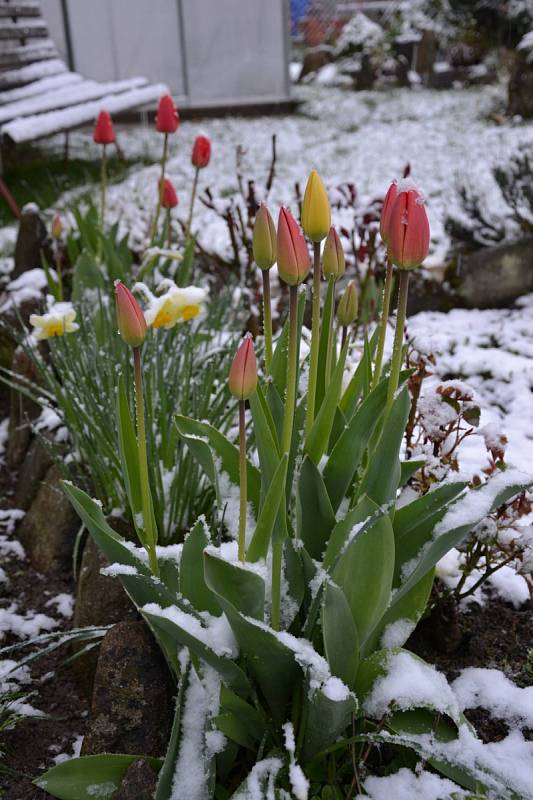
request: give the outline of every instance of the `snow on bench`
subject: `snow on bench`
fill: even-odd
[[[25,65],[51,58],[57,58],[58,54],[57,50],[51,39],[44,39],[42,40],[32,40],[29,44],[22,45],[18,42],[2,41],[2,46],[0,52],[0,66],[9,69],[19,68]]]
[[[18,118],[40,113],[59,109],[100,98],[106,95],[117,94],[132,89],[147,85],[147,78],[137,77],[130,79],[112,82],[99,83],[93,80],[78,82],[68,86],[5,105],[0,106],[0,125]]]
[[[4,20],[0,24],[0,40],[11,39],[22,39],[44,37],[48,36],[48,28],[45,22],[40,19],[32,19],[21,22],[9,22]]]
[[[12,121],[2,127],[1,134],[8,137],[15,143],[31,141],[53,134],[65,131],[94,121],[100,110],[104,109],[111,113],[117,113],[152,103],[168,92],[168,87],[164,84],[156,84],[145,87],[134,89],[118,94],[108,94],[95,101],[80,104],[47,113],[34,115]]]
[[[39,17],[41,13],[39,3],[28,0],[24,2],[7,3],[3,2],[0,6],[0,18],[4,17]]]
[[[32,97],[36,95],[48,93],[53,90],[58,90],[73,84],[84,80],[82,76],[77,73],[71,72],[59,73],[61,74],[38,80],[21,87],[0,93],[0,109],[5,105],[9,103],[13,103],[23,99]]]
[[[0,91],[16,87],[25,85],[42,78],[67,72],[67,67],[61,59],[55,59],[41,61],[16,69],[0,72]]]

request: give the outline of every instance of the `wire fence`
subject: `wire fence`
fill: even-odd
[[[291,0],[291,33],[294,42],[312,47],[335,40],[343,26],[356,11],[361,11],[373,19],[385,20],[399,4],[401,0]]]

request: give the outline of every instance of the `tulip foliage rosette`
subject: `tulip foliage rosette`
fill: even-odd
[[[336,282],[345,270],[342,249],[331,223],[326,191],[316,173],[312,173],[303,208],[304,229],[313,243],[313,326],[311,352],[302,362],[300,347],[310,256],[303,232],[289,210],[281,208],[276,236],[267,209],[259,213],[254,244],[255,259],[265,273],[277,259],[279,277],[289,286],[289,313],[262,376],[250,336],[242,340],[228,380],[240,421],[238,443],[204,421],[176,416],[176,430],[212,484],[217,501],[212,526],[200,517],[180,546],[138,548],[109,527],[98,504],[72,484],[64,489],[157,639],[177,680],[176,717],[166,757],[160,767],[156,798],[279,800],[355,796],[373,746],[382,743],[408,748],[469,791],[498,790],[501,797],[517,797],[499,783],[497,769],[461,758],[460,742],[475,735],[442,686],[445,678],[403,647],[424,612],[433,581],[435,565],[449,549],[458,545],[481,519],[527,486],[528,477],[509,469],[475,488],[460,480],[442,485],[398,508],[399,491],[421,464],[403,459],[402,443],[411,405],[402,359],[408,271],[423,262],[429,247],[429,228],[422,196],[411,183],[396,185],[384,236],[400,277],[395,341],[391,362],[382,369],[374,356],[378,334],[367,340],[349,382],[345,382],[351,325],[357,314],[357,290],[351,283],[340,296],[335,328]],[[119,408],[119,439],[125,475],[134,503],[139,464],[132,420]],[[52,769],[39,783],[51,793],[65,766]],[[322,296],[320,242],[326,238],[323,262],[329,287]],[[125,768],[109,760],[108,781],[112,763],[117,782]],[[409,691],[401,691],[411,675],[422,676]],[[90,785],[99,783],[93,769]],[[133,330],[132,347],[140,346]]]

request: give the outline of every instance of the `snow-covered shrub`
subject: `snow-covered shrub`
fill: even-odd
[[[346,57],[365,53],[372,54],[380,50],[384,46],[386,37],[383,28],[378,24],[374,22],[362,12],[356,12],[343,27],[336,42],[335,51],[337,57]]]

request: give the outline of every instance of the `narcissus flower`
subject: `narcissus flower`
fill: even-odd
[[[294,218],[288,209],[282,207],[279,214],[277,236],[277,252],[278,272],[282,280],[290,286],[298,285],[306,279],[310,269],[310,261],[309,252],[302,232]]]
[[[163,184],[163,188],[161,202],[161,206],[164,208],[175,208],[178,204],[178,197],[176,193],[175,189],[172,183],[169,179],[164,179]],[[159,182],[159,189],[161,192],[161,182]]]
[[[149,293],[149,303],[145,313],[146,324],[154,328],[162,328],[169,329],[178,323],[189,321],[202,314],[205,310],[205,304],[207,297],[207,291],[202,288],[193,286],[179,287],[169,279],[162,284],[168,287],[167,291],[158,297]],[[145,285],[137,284],[141,287],[146,291]]]
[[[319,242],[327,236],[331,223],[331,211],[328,196],[325,187],[316,170],[312,170],[309,176],[306,187],[302,207],[302,226],[305,233],[313,242]]]
[[[93,139],[95,143],[105,145],[115,142],[115,134],[110,114],[106,111],[100,111],[95,124],[93,135]]]
[[[179,115],[171,95],[165,95],[160,98],[156,118],[156,128],[158,132],[167,133],[173,133],[177,130],[179,123]]]
[[[390,219],[393,205],[398,195],[398,182],[395,178],[392,182],[384,198],[380,221],[380,233],[381,237],[385,243],[388,243],[389,233]]]
[[[264,271],[270,269],[276,261],[277,255],[277,234],[274,222],[266,205],[261,203],[256,215],[253,233],[253,254],[255,263]]]
[[[132,347],[140,347],[146,337],[147,327],[144,315],[137,301],[129,289],[121,281],[115,281],[115,296],[117,317],[119,332],[122,337],[127,344]]]
[[[39,341],[77,331],[80,326],[74,322],[76,316],[76,312],[73,308],[71,303],[65,302],[60,302],[52,306],[46,314],[42,315],[31,314],[29,321],[34,328],[32,334],[35,339]]]
[[[59,240],[61,237],[63,229],[62,221],[60,215],[56,213],[52,219],[51,228],[51,235],[55,240]]]
[[[345,273],[345,256],[340,239],[333,225],[329,231],[324,247],[323,254],[323,271],[325,278],[333,277],[336,281]]]
[[[418,267],[425,259],[429,251],[430,235],[430,230],[423,197],[409,177],[398,184],[398,194],[391,211],[388,232],[388,251],[391,261],[400,268],[407,269]]]
[[[256,359],[252,336],[249,332],[243,339],[232,363],[229,374],[229,388],[232,395],[240,400],[246,400],[255,392],[257,384],[257,370]]]
[[[191,160],[193,165],[198,169],[205,168],[209,163],[211,155],[211,145],[210,140],[206,137],[201,135],[195,138],[193,147]]]
[[[337,317],[340,324],[345,327],[351,325],[357,319],[358,311],[358,297],[356,283],[352,280],[347,286],[339,302],[337,310]]]

